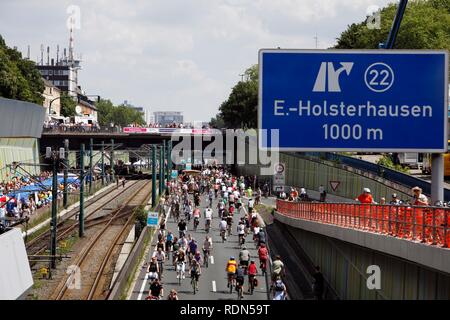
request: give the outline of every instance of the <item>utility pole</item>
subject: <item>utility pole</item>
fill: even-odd
[[[156,201],[156,146],[154,145],[153,144],[151,148],[152,152],[152,172],[151,170],[152,176],[152,205],[153,207],[157,204],[155,203]]]
[[[56,259],[57,225],[57,189],[58,185],[57,174],[57,168],[58,162],[55,154],[53,157],[52,172],[53,170],[52,187],[52,207],[51,230],[51,268],[54,269],[56,268]]]
[[[102,141],[101,146],[101,162],[102,178],[102,186],[106,185],[105,184],[105,170],[104,153],[104,141]]]
[[[164,153],[163,145],[160,145],[160,149],[159,169],[159,195],[161,196],[163,192],[163,180],[164,180],[163,176],[164,164],[163,166],[164,156],[163,157]]]
[[[66,210],[67,209],[68,203],[68,169],[69,163],[68,159],[69,153],[68,155],[69,149],[69,140],[65,138],[64,143],[64,151],[65,155],[64,160],[64,166],[63,170],[64,174],[64,180],[63,185],[64,183],[63,196],[63,206]]]
[[[47,146],[45,158],[52,160],[52,201],[51,216],[50,229],[51,233],[50,244],[50,257],[51,255],[50,264],[50,269],[56,269],[56,257],[57,235],[57,208],[58,175],[58,171],[59,161],[65,159],[65,149],[60,147],[59,151],[54,151],[49,147]]]
[[[91,137],[90,141],[89,152],[90,159],[89,157],[89,193],[90,195],[92,194],[92,190],[93,172],[93,140]]]
[[[111,154],[110,158],[111,172],[111,176],[113,184],[115,182],[115,178],[114,163],[114,139],[111,139]]]
[[[172,142],[170,139],[168,142],[168,160],[167,158],[168,164],[168,181],[172,180],[171,179],[172,169],[172,161],[171,157],[172,147]]]
[[[83,237],[84,235],[84,163],[85,145],[81,143],[80,154],[80,195],[79,216],[79,237]]]

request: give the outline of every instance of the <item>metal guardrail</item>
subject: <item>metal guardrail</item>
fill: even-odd
[[[347,156],[329,152],[320,153],[316,152],[307,152],[305,153],[296,153],[300,156],[307,156],[317,158],[319,158],[330,161],[337,161],[342,164],[358,169],[375,174],[385,179],[404,186],[408,188],[412,188],[416,186],[420,187],[423,191],[424,194],[431,195],[431,183],[426,181],[401,172],[382,166],[362,160]],[[444,197],[445,201],[450,201],[450,189],[444,188]]]
[[[279,214],[293,218],[335,225],[342,227],[356,229],[395,237],[412,241],[417,241],[431,245],[441,246],[447,249],[450,245],[450,208],[436,207],[403,206],[389,205],[361,204],[335,203],[292,202],[277,199],[277,210]]]

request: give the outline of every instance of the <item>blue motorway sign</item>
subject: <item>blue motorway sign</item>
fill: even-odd
[[[259,143],[261,148],[277,148],[288,151],[367,151],[390,152],[400,151],[419,152],[447,152],[448,51],[395,50],[296,50],[262,49],[259,54],[259,93],[258,122],[259,128],[269,130],[278,129],[278,144],[271,130],[263,133]]]

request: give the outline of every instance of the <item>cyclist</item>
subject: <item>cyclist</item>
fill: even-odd
[[[233,218],[232,214],[228,213],[228,214],[226,218],[228,233],[230,236],[232,233],[231,231],[233,222]]]
[[[230,284],[233,285],[234,279],[237,269],[237,263],[234,257],[232,255],[227,263],[226,269],[228,282],[227,283],[227,287],[230,287]]]
[[[244,269],[246,273],[248,266],[250,258],[250,253],[244,245],[241,251],[240,251],[239,255],[240,267],[241,265]]]
[[[284,265],[282,261],[281,262],[281,257],[278,255],[277,255],[272,263],[272,280],[275,281],[278,279],[282,278],[281,277],[284,273]]]
[[[180,247],[180,245],[177,238],[175,236],[174,238],[172,248],[173,253],[172,258],[172,264],[175,266],[176,257],[178,254]]]
[[[204,256],[204,264],[206,265],[211,252],[212,246],[212,238],[206,235],[204,243],[202,248]]]
[[[239,298],[243,298],[243,288],[245,280],[245,271],[243,267],[241,266],[239,266],[236,272],[236,278],[235,276],[236,282],[236,291],[239,291],[240,289],[241,297]]]
[[[195,208],[194,212],[193,210],[194,225],[194,229],[195,231],[199,223],[200,215],[200,210],[199,208]]]
[[[200,264],[202,260],[201,254],[199,250],[198,249],[195,253],[195,254],[193,258],[193,262],[196,261]]]
[[[260,228],[260,230],[257,237],[258,237],[258,246],[262,245],[260,244],[265,244],[266,242],[266,234],[264,230],[262,229],[264,228]]]
[[[253,290],[255,285],[255,281],[257,273],[257,268],[254,260],[251,260],[250,264],[248,268],[248,275],[249,285],[248,292],[253,293]]]
[[[199,280],[199,277],[201,273],[201,268],[200,263],[193,259],[192,264],[190,269],[190,273],[191,279],[195,279],[198,283]]]
[[[285,300],[286,298],[287,292],[286,287],[281,279],[277,279],[272,286],[272,291],[273,289],[274,296],[273,300]]]
[[[156,279],[158,279],[159,269],[159,265],[158,265],[156,256],[153,256],[148,266],[147,272],[148,274],[148,279],[152,282]]]
[[[260,262],[260,267],[264,273],[265,271],[268,258],[268,251],[265,245],[266,244],[261,244],[261,245],[258,250],[258,254]]]
[[[164,296],[163,295],[163,286],[158,279],[155,279],[151,284],[150,286],[149,295],[147,298],[147,300],[160,300],[160,297]]]
[[[219,226],[220,234],[223,240],[226,240],[227,221],[226,220],[224,217],[219,223]]]
[[[253,212],[254,205],[254,201],[251,197],[248,201],[248,212],[251,213]]]
[[[178,222],[179,237],[181,238],[185,236],[187,227],[186,222],[185,223],[184,219],[181,219],[179,223]]]
[[[211,207],[210,209],[210,206],[206,208],[204,212],[205,222],[205,229],[208,233],[211,226],[212,217],[213,213]]]
[[[159,268],[158,274],[160,279],[162,278],[163,270],[164,263],[166,258],[165,254],[162,250],[161,248],[157,248],[159,249],[155,252],[154,257],[156,257],[156,258],[158,265],[158,270]]]
[[[240,245],[245,243],[245,225],[243,221],[241,220],[238,225],[237,228],[237,230],[239,242]]]
[[[229,209],[229,213],[233,215],[235,210],[234,204],[230,204]]]
[[[188,254],[189,262],[191,263],[192,258],[195,254],[197,251],[198,247],[197,243],[195,239],[192,239],[188,246]]]
[[[177,293],[175,289],[172,289],[169,294],[167,300],[172,300],[172,301],[176,300],[180,300],[179,299],[177,295]]]
[[[209,204],[210,208],[212,205],[214,193],[213,192],[211,188],[208,193]]]
[[[180,249],[183,249],[181,250],[186,251],[188,244],[187,238],[183,237],[178,240],[178,241]]]
[[[181,248],[178,252],[175,262],[176,266],[177,274],[177,280],[181,275],[184,280],[185,276],[185,268],[186,258],[185,253]]]
[[[156,246],[157,250],[160,249],[163,251],[165,251],[165,245],[164,240],[162,237],[158,242]]]
[[[189,201],[188,205],[185,206],[185,210],[184,213],[187,220],[189,222],[191,219],[192,213],[193,215],[192,203],[193,202]]]
[[[166,237],[166,242],[165,246],[166,248],[167,256],[169,259],[169,254],[172,250],[173,243],[174,239],[173,233],[169,231]]]

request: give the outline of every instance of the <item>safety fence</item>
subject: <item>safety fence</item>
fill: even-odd
[[[386,205],[364,204],[331,203],[299,202],[292,202],[281,200],[277,200],[277,210],[279,214],[292,218],[313,221],[382,234],[400,238],[448,248],[450,245],[450,208]]]

